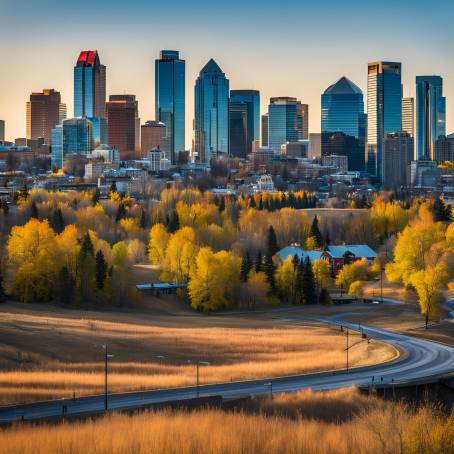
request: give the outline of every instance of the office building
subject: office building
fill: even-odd
[[[310,146],[310,156],[308,156],[312,159],[316,158],[321,157],[321,133],[311,133],[309,134]]]
[[[106,90],[106,67],[100,63],[99,55],[97,50],[81,51],[74,69],[74,117],[98,117],[105,118]]]
[[[229,82],[224,73],[212,58],[200,72],[195,85],[195,112],[194,125],[195,137],[194,150],[199,161],[208,164],[212,158],[216,158],[223,155],[227,155],[229,151],[229,112],[228,108],[229,100]]]
[[[122,160],[132,159],[140,154],[140,119],[138,115],[138,102],[135,95],[110,95],[109,100],[106,104],[106,115],[108,127],[108,144],[113,147],[119,150],[121,159]]]
[[[148,154],[150,165],[150,170],[154,172],[165,171],[169,170],[170,164],[170,160],[166,158],[166,153],[158,148],[154,148],[149,150]]]
[[[300,126],[299,127],[301,131],[301,135],[300,139],[307,140],[309,139],[309,105],[307,104],[302,104],[299,106],[298,115],[298,121],[300,122]]]
[[[446,110],[445,99],[443,96],[443,79],[439,76],[416,76],[416,153],[417,159],[430,160],[434,160],[434,150],[435,142],[439,136],[446,136],[445,119],[445,114]]]
[[[336,172],[340,173],[344,173],[348,171],[348,157],[344,155],[339,155],[332,154],[328,155],[322,156],[321,161],[322,165],[326,167],[331,167],[336,170]]]
[[[421,160],[412,161],[410,165],[410,184],[412,187],[427,188],[436,188],[439,183],[442,172],[442,170],[437,167],[437,162],[430,160],[425,160],[421,159]]]
[[[52,89],[45,89],[39,93],[32,93],[26,107],[26,121],[27,139],[36,139],[40,137],[44,138],[46,144],[49,145],[51,138],[51,131],[60,121],[62,105],[60,93]]]
[[[412,97],[408,97],[406,98],[402,98],[402,117],[401,121],[402,123],[401,130],[407,133],[414,138],[415,136],[414,132],[415,124],[414,114],[415,108],[415,99]]]
[[[230,92],[229,111],[230,154],[237,157],[244,158],[252,151],[253,143],[260,141],[260,95],[259,91],[253,90],[233,90]]]
[[[414,138],[407,132],[402,131],[386,135],[383,142],[384,171],[383,178],[383,185],[384,189],[396,189],[408,185],[407,176],[409,167],[414,158]]]
[[[91,121],[92,125],[93,143],[93,147],[97,147],[102,144],[106,144],[108,141],[108,131],[107,122],[105,118],[99,117],[90,117],[89,120]]]
[[[280,152],[281,145],[286,143],[308,138],[305,130],[306,126],[305,124],[308,118],[308,107],[293,97],[272,97],[268,109],[268,146],[276,153]]]
[[[325,90],[321,97],[321,129],[322,133],[321,142],[321,153],[323,157],[331,154],[348,156],[348,169],[352,171],[363,171],[365,162],[366,117],[364,111],[364,105],[363,94],[359,87],[344,76]]]
[[[166,151],[173,164],[176,162],[176,154],[185,150],[185,61],[179,58],[179,52],[170,50],[162,50],[160,54],[160,58],[155,60],[155,116],[156,120],[164,123],[166,127],[164,131],[164,141],[160,144],[163,150]],[[149,151],[145,149],[144,153]]]
[[[51,169],[54,170],[62,169],[63,165],[63,142],[62,125],[60,124],[51,130]]]
[[[395,62],[382,62],[373,62],[368,64],[367,99],[367,139],[366,162],[366,170],[381,184],[383,180],[383,141],[386,134],[401,131],[402,103],[401,63]]]
[[[5,122],[4,120],[0,120],[0,142],[4,142],[5,140]]]
[[[454,163],[454,134],[446,136],[441,136],[435,141],[434,150],[434,159],[437,164],[441,164],[447,161]]]
[[[310,144],[309,140],[304,139],[294,142],[289,142],[285,144],[281,145],[281,155],[291,158],[308,158],[310,153]]]
[[[268,145],[268,113],[267,113],[261,116],[261,143],[262,147],[267,147]]]
[[[147,157],[148,153],[151,149],[158,148],[165,152],[163,144],[166,139],[166,126],[163,122],[157,121],[147,121],[141,127],[141,157]],[[167,155],[170,156],[170,153]]]

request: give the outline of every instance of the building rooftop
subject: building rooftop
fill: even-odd
[[[324,94],[338,94],[342,95],[355,94],[363,94],[360,88],[350,80],[346,76],[342,77],[336,82],[330,86],[325,90]]]
[[[81,51],[77,61],[77,65],[80,66],[92,66],[99,65],[100,63],[98,52],[97,50],[90,50],[86,51]]]
[[[200,72],[200,74],[211,73],[223,73],[223,72],[219,66],[214,60],[215,59],[210,59],[206,65],[204,66]]]

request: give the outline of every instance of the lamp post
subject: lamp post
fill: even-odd
[[[103,347],[105,351],[105,378],[104,407],[105,411],[109,410],[108,409],[108,359],[110,359],[114,357],[114,355],[110,354],[108,354],[108,349],[107,344],[104,344]]]
[[[210,362],[197,360],[195,363],[196,367],[196,397],[199,398],[199,375],[199,366],[202,365],[210,365]],[[188,360],[188,363],[191,363],[191,360]]]
[[[367,338],[367,334],[363,332],[362,335],[362,339],[357,342],[356,343],[349,346],[348,336],[349,336],[348,328],[347,326],[346,337],[347,341],[346,342],[346,349],[345,347],[346,355],[346,366],[347,374],[349,371],[349,350],[359,344],[363,342],[367,342],[369,344],[371,339]]]
[[[264,386],[268,386],[269,387],[270,399],[271,401],[273,398],[273,393],[272,386],[273,386],[272,382],[267,382],[269,383],[264,383]]]

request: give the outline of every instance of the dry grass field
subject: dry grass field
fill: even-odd
[[[109,364],[109,391],[125,391],[193,385],[195,380],[194,361],[201,360],[209,362],[200,372],[201,382],[207,383],[275,376],[340,368],[345,367],[345,337],[337,330],[311,325],[292,325],[270,319],[257,319],[244,317],[224,317],[191,315],[174,317],[155,316],[148,314],[86,312],[36,306],[31,310],[24,305],[10,304],[0,306],[0,404],[66,397],[100,393],[103,389],[104,366],[102,345],[107,344],[114,357]],[[350,353],[351,366],[377,363],[392,359],[396,354],[395,349],[379,342],[359,344]]]
[[[291,395],[276,396],[273,400],[266,399],[258,402],[255,408],[239,412],[223,412],[219,410],[146,412],[131,416],[118,414],[109,415],[101,419],[78,422],[65,422],[54,426],[42,425],[18,425],[0,431],[0,454],[31,453],[37,454],[68,453],[127,454],[131,453],[190,454],[238,453],[249,454],[311,453],[320,454],[396,454],[400,453],[417,454],[424,453],[445,454],[454,452],[454,415],[446,416],[429,407],[413,411],[402,404],[386,403],[375,398],[362,396],[354,389],[323,393],[304,391]]]

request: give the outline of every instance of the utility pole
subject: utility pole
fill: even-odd
[[[381,299],[381,303],[383,303],[383,266],[381,266],[380,269],[380,289]]]
[[[347,326],[346,328],[346,366],[347,374],[349,371],[349,331]]]
[[[108,349],[107,344],[104,344],[103,347],[105,350],[105,376],[104,403],[104,408],[106,412],[108,409],[108,360],[109,358],[113,358],[114,355],[112,355],[108,354]]]

